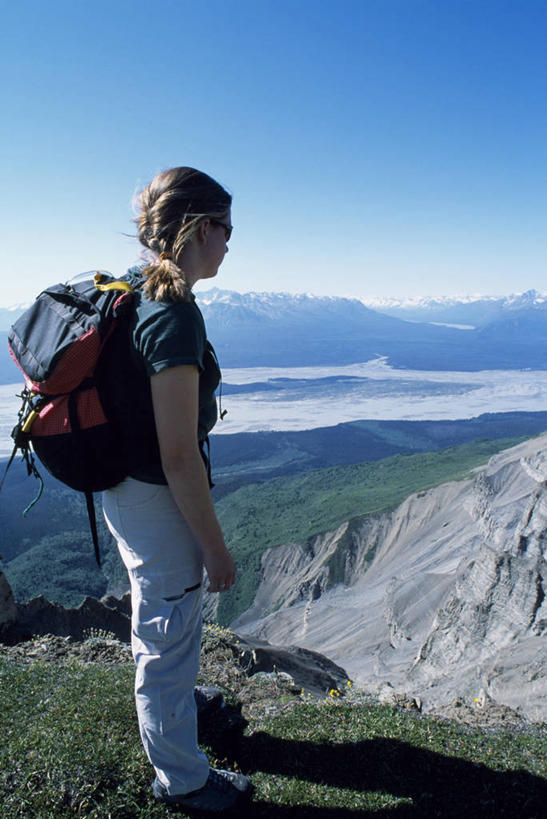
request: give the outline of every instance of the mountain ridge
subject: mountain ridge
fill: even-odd
[[[436,323],[452,323],[470,328],[483,327],[512,313],[529,312],[544,312],[547,308],[547,294],[533,289],[520,293],[503,296],[474,295],[462,296],[391,298],[384,299],[380,298],[362,299],[364,305],[387,315],[413,321]]]
[[[519,300],[476,302],[448,307],[453,312],[439,311],[417,321],[409,312],[397,316],[371,309],[358,299],[276,293],[258,294],[243,294],[217,289],[196,294],[205,318],[209,334],[223,367],[339,365],[369,361],[385,355],[393,367],[415,369],[475,371],[482,369],[543,369],[547,355],[547,302],[539,302],[540,297],[531,290]],[[5,337],[8,321],[0,310],[0,383],[10,383],[17,371],[7,353]],[[500,345],[507,319],[513,320],[511,335]],[[453,325],[469,325],[480,329],[465,332]],[[490,330],[487,334],[480,334],[483,328]],[[496,333],[497,322],[502,322]],[[10,324],[15,314],[10,314]]]
[[[547,689],[545,673],[545,641],[547,634],[547,607],[544,584],[547,568],[542,546],[547,525],[547,434],[496,455],[469,480],[449,483],[413,494],[392,511],[353,519],[322,535],[268,550],[262,557],[260,583],[251,607],[229,625],[236,631],[279,643],[290,642],[319,651],[344,666],[358,683],[376,690],[388,684],[406,693],[423,699],[425,710],[458,697],[473,695],[512,707],[536,720],[547,716]]]

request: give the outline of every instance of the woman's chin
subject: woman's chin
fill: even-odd
[[[203,277],[203,278],[208,279],[216,277],[219,271],[218,268],[206,274]]]

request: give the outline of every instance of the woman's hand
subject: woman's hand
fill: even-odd
[[[216,550],[203,550],[205,566],[209,580],[209,584],[207,591],[212,593],[225,591],[229,590],[235,581],[236,575],[236,569],[235,564],[228,550],[225,547],[222,551]]]

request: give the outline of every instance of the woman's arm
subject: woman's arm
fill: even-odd
[[[196,366],[186,365],[166,369],[151,376],[151,388],[154,413],[163,470],[176,503],[201,545],[210,584],[207,591],[215,592],[229,589],[235,581],[236,569],[232,558],[226,547],[211,499],[207,474],[199,449],[197,438],[199,402],[199,373]]]

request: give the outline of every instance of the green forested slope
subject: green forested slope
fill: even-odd
[[[505,413],[486,413],[474,418],[415,421],[370,419],[338,424],[334,426],[295,431],[265,431],[257,433],[211,434],[211,448],[214,480],[217,484],[215,495],[217,499],[239,487],[236,482],[249,484],[284,475],[367,461],[375,461],[398,454],[413,454],[462,445],[478,439],[486,440],[505,439],[521,436],[531,437],[547,430],[547,412],[509,412]]]
[[[260,558],[266,549],[293,541],[302,542],[314,535],[334,529],[343,522],[354,517],[381,512],[393,508],[414,492],[467,476],[471,469],[486,462],[493,454],[520,442],[523,437],[493,441],[476,441],[461,446],[414,455],[398,455],[372,463],[355,464],[313,471],[299,475],[274,479],[265,483],[242,487],[217,503],[217,512],[228,543],[238,565],[239,579],[233,590],[219,598],[219,621],[226,625],[251,605],[260,579]]]
[[[377,512],[395,506],[415,491],[463,476],[473,467],[485,462],[491,455],[523,440],[525,437],[475,441],[457,447],[412,455],[397,455],[371,463],[352,464],[310,471],[243,486],[223,497],[216,505],[222,525],[239,567],[239,577],[235,589],[221,598],[220,621],[227,624],[251,604],[259,581],[260,557],[267,548],[292,541],[304,541],[312,535],[332,529],[344,521],[360,515]],[[36,492],[35,481],[27,479],[21,466],[15,463],[3,489],[0,507],[0,522],[2,566],[19,602],[40,594],[65,605],[76,606],[88,594],[99,597],[108,590],[118,592],[127,586],[127,577],[98,508],[101,548],[105,560],[102,572],[95,563],[83,497],[56,482],[44,472],[46,487],[42,498],[24,520],[20,514]]]

